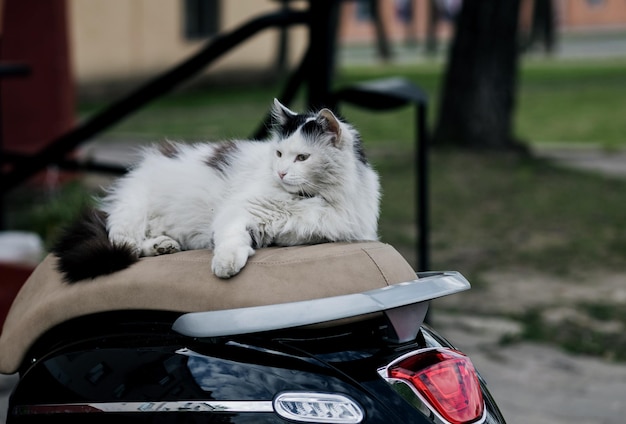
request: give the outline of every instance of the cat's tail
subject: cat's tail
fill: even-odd
[[[66,282],[72,283],[93,278],[102,275],[110,274],[128,267],[138,260],[138,254],[129,245],[115,245],[110,242],[106,226],[107,214],[95,209],[90,209],[83,212],[82,216],[71,225],[65,229],[51,250],[58,259],[57,268],[63,275]]]

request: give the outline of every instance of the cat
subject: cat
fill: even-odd
[[[212,271],[218,277],[226,279],[238,274],[256,248],[271,246],[287,246],[328,242],[377,240],[380,194],[379,177],[366,158],[358,132],[328,109],[301,114],[292,111],[274,99],[270,136],[265,141],[243,140],[189,144],[168,142],[144,149],[138,164],[114,183],[95,208],[88,211],[66,230],[51,250],[58,258],[57,267],[66,281],[71,283],[124,269],[143,256],[153,256],[194,249],[213,249]]]

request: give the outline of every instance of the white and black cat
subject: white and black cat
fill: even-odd
[[[128,267],[141,256],[151,256],[193,249],[214,249],[212,269],[217,277],[228,278],[237,274],[257,248],[272,245],[284,246],[325,242],[376,240],[380,193],[378,176],[366,160],[358,133],[352,126],[340,120],[328,109],[308,114],[296,114],[275,100],[273,107],[273,124],[271,137],[265,141],[240,140],[217,143],[185,144],[168,143],[146,149],[139,163],[127,174],[119,179],[100,202],[97,209],[88,212],[64,233],[52,250],[58,258],[58,267],[69,283],[113,272]]]

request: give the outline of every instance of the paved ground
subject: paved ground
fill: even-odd
[[[626,178],[626,151],[608,151],[592,147],[583,146],[544,145],[535,147],[534,153],[541,157],[548,158],[567,166],[615,177]]]
[[[614,58],[626,58],[626,28],[621,31],[613,31],[594,35],[586,34],[569,34],[561,36],[551,57],[572,60],[580,60]],[[443,41],[435,55],[424,55],[424,45],[407,46],[402,44],[392,46],[392,54],[391,63],[398,64],[407,64],[437,60],[441,61],[447,59],[447,44]],[[339,48],[338,60],[340,64],[347,63],[351,64],[368,65],[382,63],[377,55],[374,44],[356,47]],[[526,53],[529,58],[545,58],[545,53],[541,51]]]

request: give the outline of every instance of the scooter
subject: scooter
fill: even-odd
[[[127,270],[72,285],[65,283],[55,268],[55,257],[48,257],[33,273],[13,303],[0,338],[0,372],[19,372],[20,379],[9,400],[7,423],[65,422],[200,423],[441,423],[448,424],[505,422],[486,385],[468,358],[424,322],[430,300],[470,289],[468,281],[458,272],[415,273],[395,249],[378,241],[259,249],[239,275],[225,282],[210,274],[210,252],[194,251],[143,259]]]

